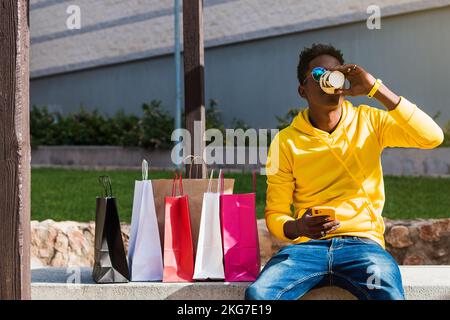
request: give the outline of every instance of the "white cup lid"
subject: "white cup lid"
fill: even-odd
[[[344,74],[339,71],[334,71],[329,75],[328,80],[329,84],[335,88],[342,88],[345,82],[345,78]]]

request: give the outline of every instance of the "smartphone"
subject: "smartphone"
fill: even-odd
[[[335,209],[334,207],[326,206],[316,206],[318,207],[313,207],[311,211],[312,211],[312,216],[329,216],[331,220],[335,220],[336,219],[335,214]]]

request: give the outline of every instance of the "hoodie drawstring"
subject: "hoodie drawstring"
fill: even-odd
[[[367,192],[364,187],[363,183],[356,178],[339,155],[337,155],[330,145],[318,134],[314,133],[315,136],[319,138],[323,142],[324,142],[330,151],[335,157],[339,161],[350,176],[357,184],[363,191],[366,198],[368,202],[368,207],[371,218],[371,224],[374,221],[378,222],[380,227],[384,224],[379,223],[380,216],[376,214],[373,203]],[[353,156],[355,158],[360,171],[362,171],[363,167],[360,161],[357,156],[354,152],[354,149],[351,144],[348,137],[347,132],[344,125],[343,130],[345,139],[350,149],[350,156]]]

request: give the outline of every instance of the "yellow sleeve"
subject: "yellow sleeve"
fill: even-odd
[[[423,111],[404,97],[400,97],[400,102],[395,109],[388,111],[371,108],[373,110],[378,110],[371,114],[374,116],[373,121],[375,129],[377,133],[381,148],[390,147],[401,147],[410,148],[431,149],[437,147],[443,142],[444,138],[443,131],[435,121]]]
[[[292,158],[289,153],[287,142],[280,137],[280,132],[274,139],[270,146],[266,165],[267,183],[265,218],[269,232],[280,240],[292,242],[296,240],[289,239],[285,236],[283,228],[284,222],[294,220],[291,209],[291,205],[293,201],[293,194],[295,187],[295,182],[292,171]]]

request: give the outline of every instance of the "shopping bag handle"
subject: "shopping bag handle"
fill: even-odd
[[[222,169],[220,169],[219,172],[219,177],[217,185],[217,192],[221,194],[222,193],[223,193],[224,188],[224,184],[222,183],[223,177],[221,180],[220,177],[223,176]]]
[[[179,176],[176,172],[172,183],[172,197],[175,197],[176,193],[176,185],[178,179],[179,185],[180,196],[184,195],[182,183],[182,173],[180,172]]]
[[[144,159],[142,162],[142,180],[148,180],[148,162]]]
[[[220,194],[223,194],[224,187],[225,183],[224,181],[222,169],[220,169],[219,176],[220,190]]]
[[[172,181],[172,197],[176,196],[175,195],[176,184],[177,178],[178,177],[177,174],[176,172]]]
[[[207,193],[210,193],[211,191],[211,182],[213,177],[214,169],[212,169],[210,175],[209,181],[208,184]]]
[[[110,180],[109,176],[99,176],[98,181],[99,179],[99,182],[103,188],[103,190],[106,198],[107,197],[111,197],[113,196],[111,180]]]
[[[183,160],[183,163],[185,163],[187,159],[191,159],[191,161],[189,163],[189,173],[188,178],[191,179],[192,177],[192,168],[195,163],[194,163],[196,159],[200,159],[205,165],[207,165],[205,161],[202,156],[198,156],[188,155],[190,156],[186,156]],[[196,172],[198,174],[199,167],[197,167]],[[187,172],[186,173],[187,175]]]

